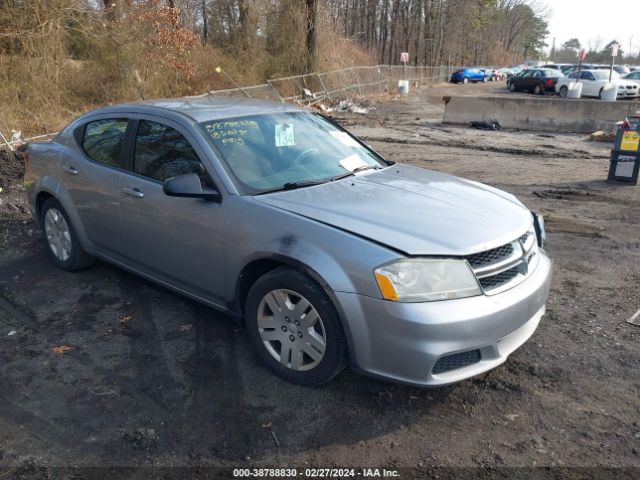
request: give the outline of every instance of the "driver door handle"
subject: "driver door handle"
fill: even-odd
[[[63,172],[64,172],[71,175],[76,175],[79,173],[77,169],[74,166],[66,165],[62,167]]]
[[[127,187],[122,189],[125,194],[138,198],[142,198],[144,197],[144,193],[139,190],[138,188],[133,187]]]

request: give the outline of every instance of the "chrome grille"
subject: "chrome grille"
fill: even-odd
[[[513,254],[513,247],[510,243],[497,248],[465,257],[473,269],[493,264],[505,259]]]
[[[496,294],[515,286],[525,279],[535,267],[537,262],[537,245],[534,231],[529,231],[511,242],[496,248],[467,256],[466,259],[471,267],[484,293],[488,295]]]
[[[518,275],[520,271],[518,266],[517,266],[510,269],[495,275],[486,277],[479,280],[482,288],[486,290],[498,287],[503,285],[511,281]]]

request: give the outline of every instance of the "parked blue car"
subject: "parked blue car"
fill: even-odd
[[[484,70],[477,68],[466,68],[455,71],[451,76],[450,83],[463,83],[465,84],[471,82],[475,83],[478,82],[487,82],[487,74]]]

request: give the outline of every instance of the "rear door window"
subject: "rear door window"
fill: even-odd
[[[133,171],[138,174],[160,182],[164,181],[175,176],[196,173],[200,178],[203,186],[211,186],[212,183],[205,168],[187,139],[176,130],[168,126],[154,121],[140,120],[136,136],[133,163]]]
[[[96,162],[112,167],[123,168],[123,158],[122,151],[124,143],[125,134],[128,123],[128,119],[118,118],[120,119],[107,119],[94,121],[86,124],[82,141],[82,146],[88,157]]]

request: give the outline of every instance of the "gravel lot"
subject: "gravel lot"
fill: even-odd
[[[427,390],[374,381],[346,371],[327,386],[312,389],[286,384],[265,371],[252,353],[242,328],[230,318],[101,262],[78,274],[59,271],[45,257],[38,228],[27,216],[18,183],[5,182],[0,205],[0,294],[33,322],[0,309],[0,465],[16,476],[28,474],[34,466],[216,466],[411,467],[407,479],[435,467],[483,467],[472,475],[491,475],[490,467],[627,467],[614,474],[637,479],[640,473],[640,327],[626,322],[640,307],[640,188],[606,184],[610,144],[589,142],[583,135],[478,130],[441,125],[443,94],[496,94],[503,84],[438,87],[403,100],[380,104],[369,115],[343,114],[336,118],[389,159],[470,178],[509,191],[547,218],[549,253],[555,261],[554,281],[546,315],[535,335],[502,366],[489,373],[451,387]],[[551,472],[566,478],[585,478],[590,472],[568,469]],[[62,354],[51,350],[60,346],[71,347]]]

